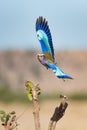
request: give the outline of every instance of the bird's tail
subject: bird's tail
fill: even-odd
[[[47,64],[49,67],[53,72],[56,76],[57,78],[68,79],[74,79],[72,77],[66,74],[59,68],[55,65],[51,63],[46,62],[48,63]]]

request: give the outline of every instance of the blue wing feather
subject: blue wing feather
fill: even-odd
[[[39,39],[39,40],[41,44],[42,52],[46,52],[51,54],[52,58],[55,59],[54,56],[54,50],[53,46],[51,33],[49,28],[48,23],[45,18],[41,17],[39,17],[36,21],[36,32],[38,32],[37,36],[38,34],[41,35],[42,33],[41,39]],[[43,37],[42,38],[42,36],[43,36]]]
[[[70,77],[70,76],[66,74],[60,69],[55,65],[51,63],[47,62],[46,61],[47,67],[48,65],[51,70],[52,68],[52,70],[56,76],[56,77],[64,79],[72,79],[72,77]]]

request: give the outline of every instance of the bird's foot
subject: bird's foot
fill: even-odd
[[[65,81],[65,79],[61,79],[63,80],[64,83]]]

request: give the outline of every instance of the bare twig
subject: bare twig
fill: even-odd
[[[48,130],[55,130],[56,124],[63,116],[68,105],[68,103],[66,101],[66,96],[61,96],[62,100],[59,106],[56,107],[52,117],[51,118],[49,124]]]
[[[28,97],[29,100],[32,101],[33,101],[34,110],[33,114],[34,116],[35,126],[35,130],[40,130],[40,124],[39,113],[40,107],[39,109],[38,95],[40,95],[40,89],[38,83],[36,86],[30,81],[26,81],[25,86],[26,86],[26,90]]]
[[[38,99],[37,92],[35,87],[32,87],[32,91],[33,99],[34,110],[33,114],[34,114],[35,128],[36,130],[40,130],[40,125],[39,112],[40,108],[39,107]]]

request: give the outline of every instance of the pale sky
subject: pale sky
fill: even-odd
[[[54,44],[54,48],[60,50],[76,50],[80,49],[84,50],[85,48],[87,51],[87,0],[40,0],[0,0],[0,50],[11,50],[19,49],[17,50],[24,49],[22,50],[27,49],[27,50],[31,49],[35,50],[40,49],[40,45],[37,39],[35,29],[35,24],[37,17],[41,16],[45,17],[48,21],[49,26],[52,34],[53,44]]]

